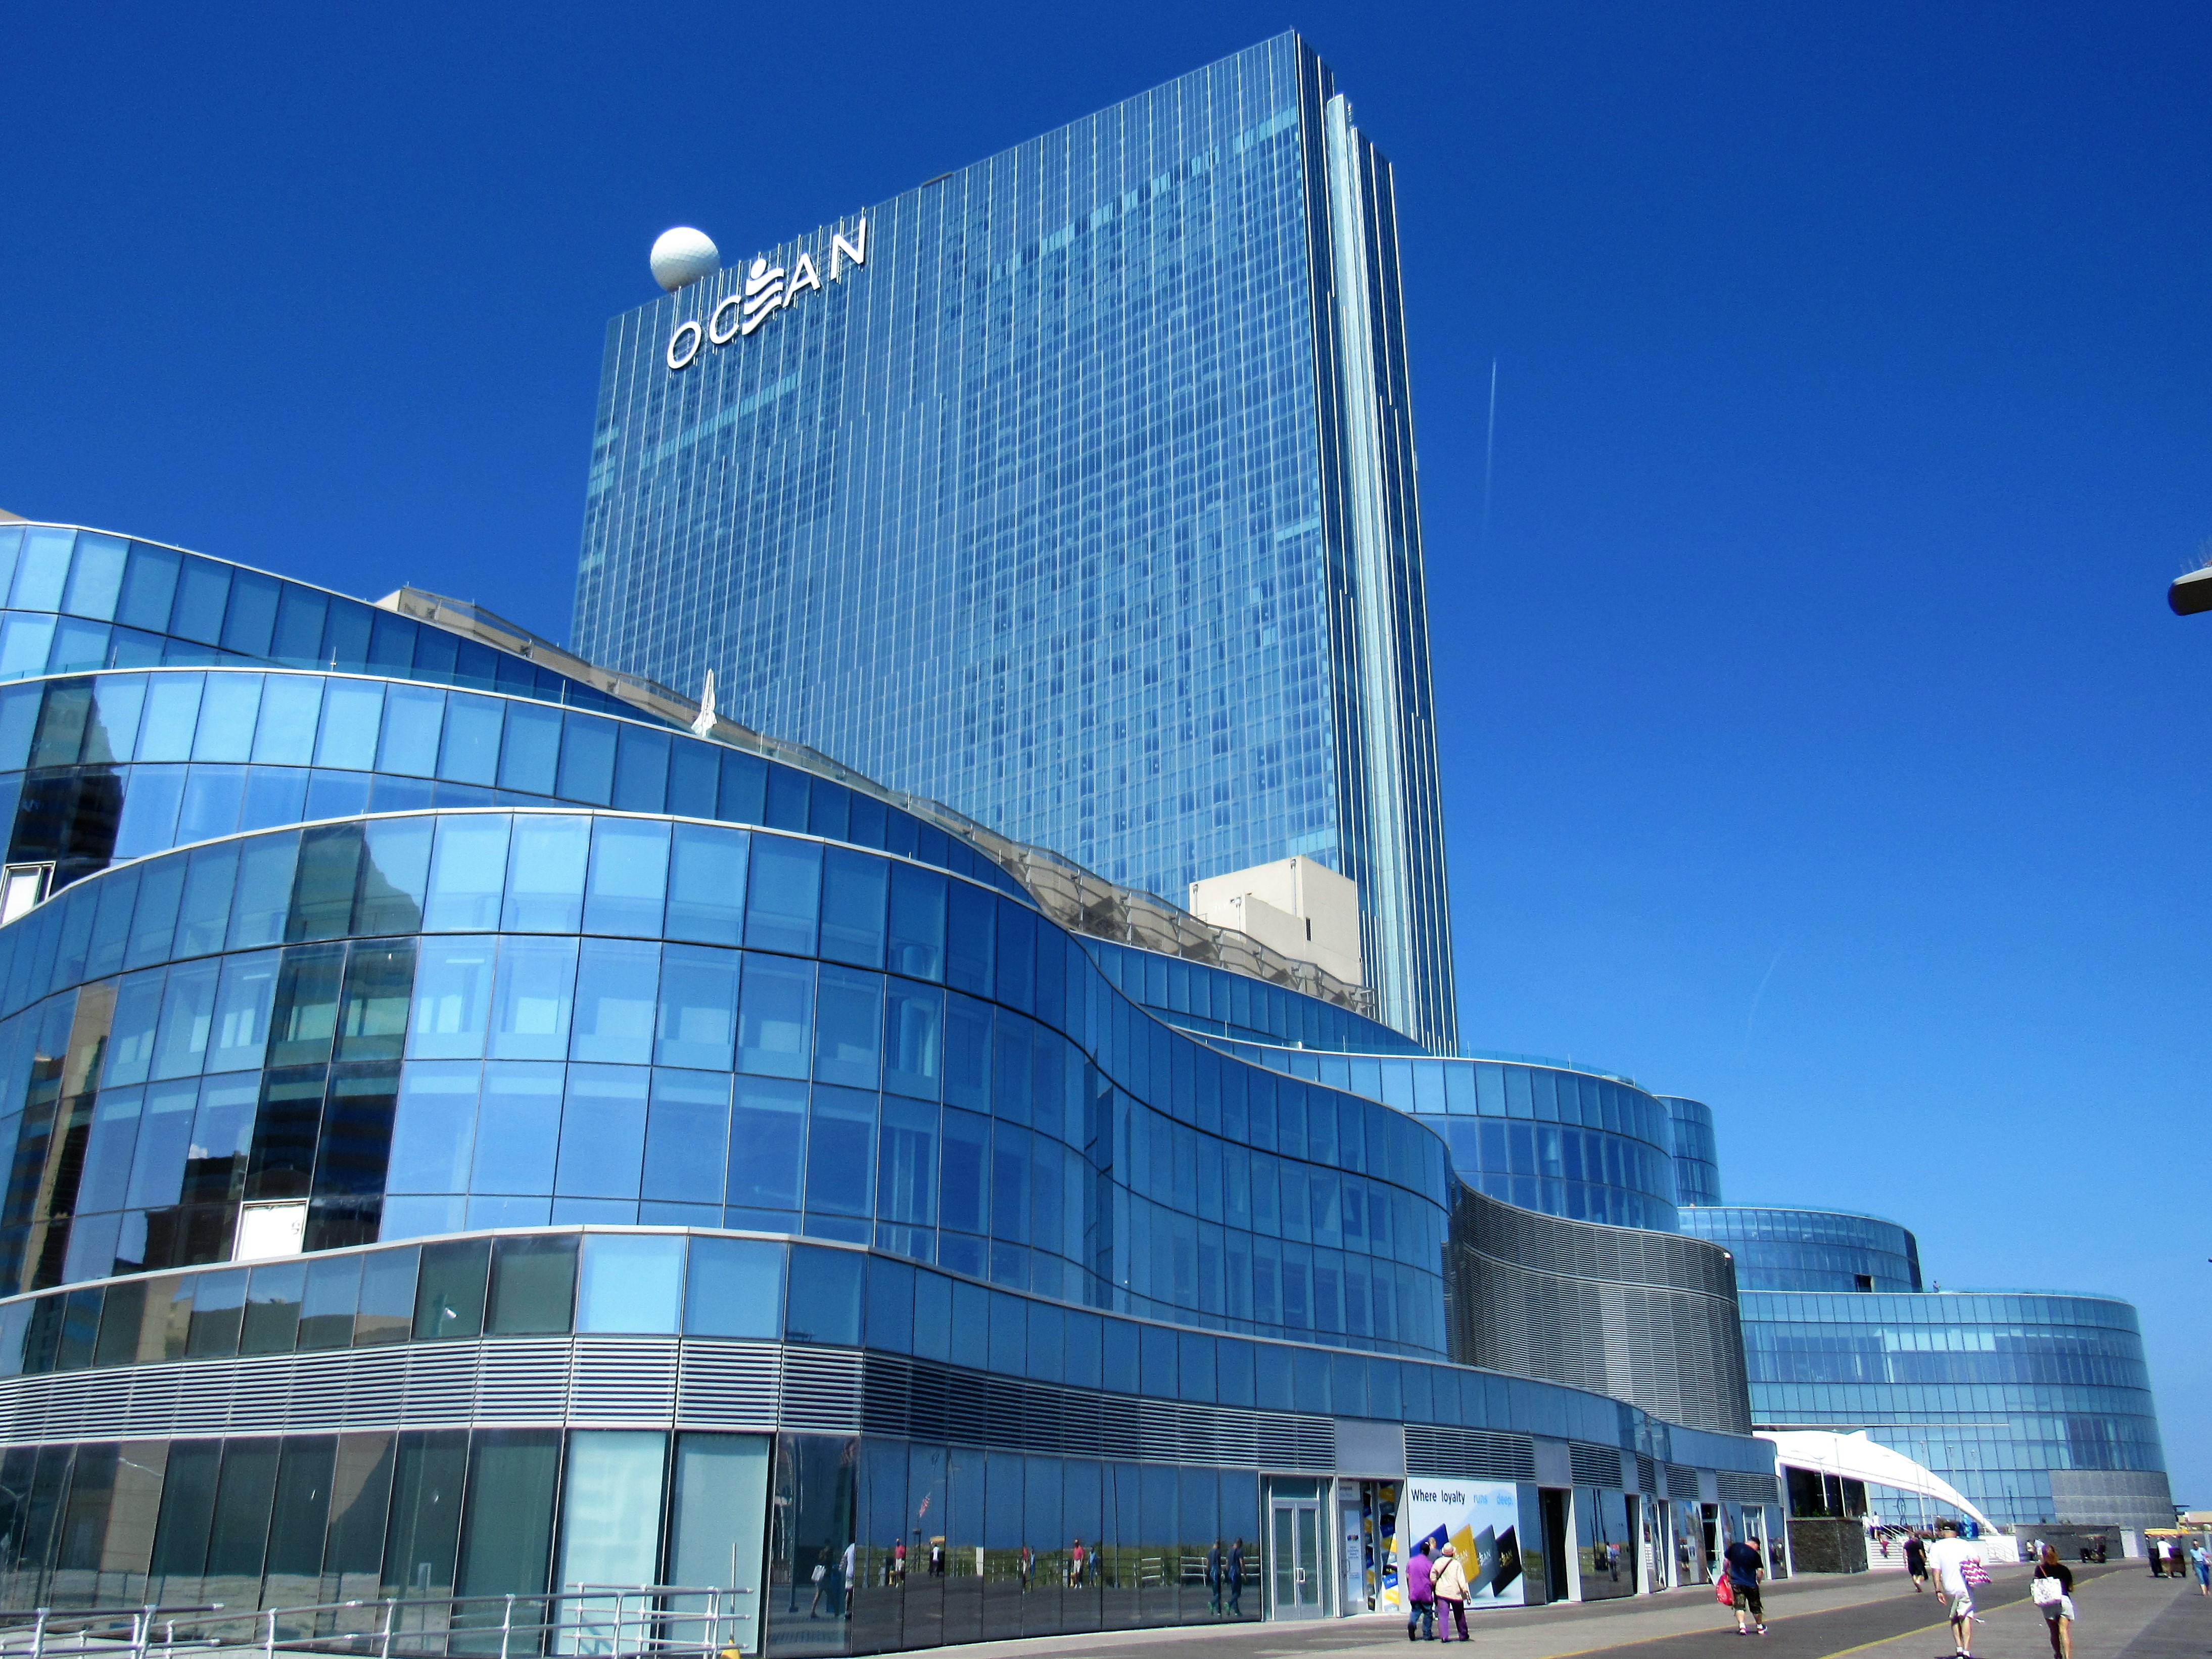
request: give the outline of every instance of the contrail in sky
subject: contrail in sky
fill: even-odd
[[[1761,998],[1784,953],[1778,949],[1756,989],[1747,1019],[1746,1032],[1742,1045],[1736,1058],[1739,1062],[1746,1056],[1753,1034],[1753,1025]]]
[[[1493,358],[1490,380],[1480,546],[1481,551],[1486,555],[1490,525],[1498,380],[1498,362]]]

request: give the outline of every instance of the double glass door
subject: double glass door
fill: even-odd
[[[1273,1593],[1271,1615],[1279,1620],[1320,1618],[1328,1613],[1328,1538],[1324,1527],[1323,1505],[1320,1498],[1271,1497],[1270,1529]]]

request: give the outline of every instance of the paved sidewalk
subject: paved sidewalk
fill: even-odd
[[[1490,1612],[1471,1620],[1475,1659],[1559,1659],[1633,1649],[1635,1659],[1832,1659],[1848,1653],[1875,1659],[1949,1659],[1952,1645],[1942,1605],[1932,1593],[1916,1595],[1902,1574],[1802,1577],[1768,1587],[1765,1603],[1770,1633],[1765,1638],[1735,1637],[1732,1613],[1705,1588],[1615,1601]],[[1398,1620],[1370,1617],[1298,1624],[1249,1624],[1026,1638],[936,1650],[957,1659],[1072,1659],[1077,1655],[1125,1659],[1280,1659],[1402,1653],[1407,1644]],[[2185,1609],[2174,1589],[2141,1567],[2079,1568],[2075,1659],[2212,1659],[2212,1601],[2187,1589]],[[1976,1626],[1975,1659],[2047,1659],[2050,1650],[2043,1620],[2028,1598],[2028,1569],[2001,1566],[1981,1598],[1985,1616]]]

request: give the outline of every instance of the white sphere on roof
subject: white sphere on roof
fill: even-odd
[[[720,269],[719,252],[715,244],[700,230],[689,227],[676,227],[664,232],[653,245],[649,264],[656,282],[672,294]]]

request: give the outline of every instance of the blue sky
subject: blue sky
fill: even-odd
[[[644,252],[665,225],[698,223],[732,255],[807,228],[1294,25],[1332,61],[1363,125],[1397,163],[1467,1041],[1594,1060],[1716,1107],[1729,1197],[1864,1208],[1905,1221],[1943,1283],[2105,1290],[2142,1306],[2178,1498],[2212,1505],[2212,912],[2204,872],[2212,620],[2168,617],[2160,592],[2212,532],[2210,13],[2191,4],[1553,6],[1156,5],[379,9],[36,8],[13,16],[0,179],[0,507],[132,531],[374,595],[404,580],[479,599],[554,637],[565,635],[604,321],[653,295]],[[1484,537],[1485,404],[1493,359],[1499,385],[1493,494]]]

